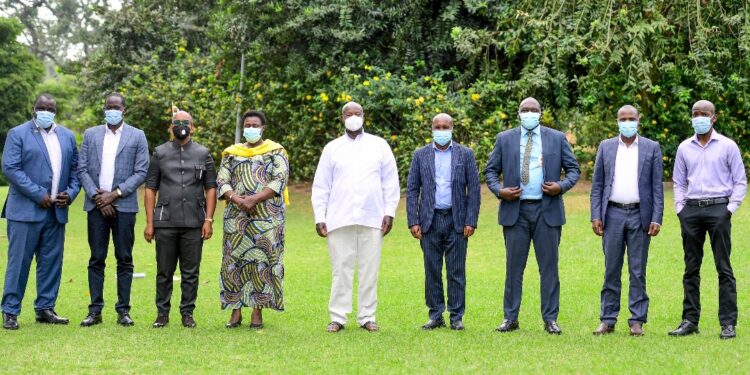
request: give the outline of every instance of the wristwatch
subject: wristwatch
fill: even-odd
[[[122,197],[123,194],[121,190],[119,189],[121,188],[118,188],[115,190],[118,195],[118,197]]]

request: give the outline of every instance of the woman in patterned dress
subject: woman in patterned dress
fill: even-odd
[[[217,179],[219,196],[228,202],[224,212],[223,258],[220,274],[221,300],[222,308],[232,308],[232,313],[226,328],[240,327],[242,319],[241,307],[253,308],[250,328],[263,328],[262,309],[269,308],[280,311],[284,310],[283,288],[282,283],[284,275],[283,256],[284,248],[285,206],[288,195],[286,190],[289,172],[287,151],[279,143],[261,139],[266,117],[260,111],[248,111],[243,116],[244,130],[243,134],[247,142],[231,146],[224,151]]]

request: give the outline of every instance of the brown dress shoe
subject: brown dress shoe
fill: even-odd
[[[336,333],[344,329],[344,325],[340,323],[334,321],[328,324],[326,331],[330,333]]]
[[[183,327],[190,328],[195,328],[197,324],[196,323],[194,319],[192,314],[186,314],[182,315],[182,323]]]
[[[630,330],[630,335],[633,336],[643,336],[644,334],[641,323],[635,323],[631,325]]]
[[[614,326],[610,326],[607,324],[602,322],[593,333],[593,334],[597,336],[604,335],[612,333],[614,333],[615,329]]]
[[[166,326],[169,322],[169,317],[164,315],[158,315],[156,319],[153,324],[153,328],[162,328]]]
[[[379,331],[379,328],[377,324],[373,321],[369,321],[360,326],[362,327],[361,328],[366,330],[370,332],[375,332]]]

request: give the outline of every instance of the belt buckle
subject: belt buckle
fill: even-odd
[[[709,206],[713,203],[713,199],[702,199],[698,201],[698,207],[704,208]]]

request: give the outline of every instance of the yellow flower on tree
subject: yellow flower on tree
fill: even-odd
[[[362,84],[365,86],[370,86],[370,84],[369,80],[365,80]]]
[[[471,94],[471,100],[475,102],[479,100],[480,100],[481,97],[480,94],[474,93],[475,94]]]

